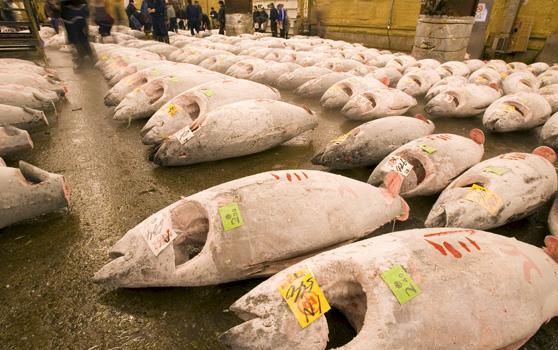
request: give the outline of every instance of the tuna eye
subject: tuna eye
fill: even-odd
[[[422,85],[421,81],[416,77],[411,77],[413,76],[409,77],[412,81],[416,83],[419,87]]]

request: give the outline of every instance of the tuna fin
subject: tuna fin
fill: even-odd
[[[402,208],[403,212],[402,211],[401,215],[396,218],[399,221],[406,221],[409,217],[410,212],[410,208],[407,202],[402,198],[400,198]]]
[[[427,123],[430,121],[422,114],[416,114],[415,117],[416,118]]]
[[[302,108],[308,112],[309,114],[314,115],[314,113],[307,105],[303,105]]]
[[[479,128],[475,128],[471,130],[469,134],[469,137],[478,144],[483,145],[485,142],[485,136],[482,130],[478,129]]]
[[[45,113],[42,111],[26,107],[22,107],[24,111],[30,114],[37,116],[43,120],[48,127],[49,124],[48,120],[46,117]]]
[[[396,197],[400,192],[403,180],[402,176],[399,173],[395,172],[390,172],[385,176],[384,181],[384,185],[389,194],[393,197]]]
[[[535,148],[532,153],[539,156],[543,157],[551,163],[552,163],[556,162],[557,158],[557,156],[554,150],[546,146],[540,146],[536,148]]]
[[[390,81],[388,77],[385,77],[380,80],[384,85],[389,87]]]
[[[22,174],[25,178],[28,181],[35,184],[40,183],[47,180],[51,177],[50,173],[28,163],[20,160],[19,164],[19,168]]]
[[[544,241],[545,245],[543,249],[545,252],[557,262],[558,262],[558,237],[548,235],[550,236],[546,236]]]

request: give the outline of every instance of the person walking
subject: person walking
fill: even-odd
[[[162,42],[169,43],[168,33],[165,21],[165,3],[161,0],[147,0],[148,13],[150,14],[153,32],[155,39]]]
[[[55,1],[51,0],[47,0],[45,3],[44,7],[44,11],[47,18],[50,22],[52,27],[55,31],[57,35],[59,33],[60,15],[60,11],[61,11],[59,3]]]
[[[259,15],[257,6],[254,6],[252,15],[253,17],[253,21],[254,31],[257,32],[259,31]]]
[[[215,11],[214,7],[211,7],[210,14],[211,21],[211,25],[212,29],[215,29],[217,26],[218,21],[217,20],[217,11]]]
[[[61,0],[61,16],[67,35],[67,39],[76,48],[77,55],[74,59],[75,64],[74,68],[81,68],[85,62],[85,58],[88,56],[92,63],[95,59],[89,41],[87,19],[89,16],[89,10],[86,1],[82,0]]]
[[[111,30],[114,23],[113,17],[107,12],[106,7],[104,0],[96,0],[94,7],[95,7],[95,14],[94,21],[99,27],[99,33],[101,36],[101,42],[104,42],[106,37],[109,37],[111,34]]]
[[[140,18],[140,15],[136,7],[135,8],[134,0],[130,0],[128,5],[126,8],[126,14],[128,18],[129,22],[129,27],[132,29],[136,30],[140,30],[142,25]]]
[[[271,3],[267,6],[270,8],[270,13],[269,17],[270,21],[271,31],[273,37],[277,37],[278,35],[278,30],[277,32],[278,25],[277,20],[278,22],[278,12],[274,4],[275,3]]]
[[[265,32],[267,28],[267,24],[269,17],[263,6],[260,5],[259,10],[258,16],[259,22],[259,30],[262,34],[263,33]]]
[[[171,2],[167,1],[167,16],[169,23],[169,27],[167,28],[171,31],[178,33],[178,29],[177,18],[175,10]]]
[[[192,4],[192,0],[188,0],[188,4],[186,8],[186,16],[188,23],[188,27],[190,30],[192,36],[195,36],[200,30],[200,24],[201,14],[198,7]]]
[[[151,18],[150,14],[148,10],[148,2],[147,0],[143,0],[141,5],[140,16],[144,31],[148,38],[152,30],[152,25]]]
[[[224,2],[222,0],[218,2],[220,3],[219,4],[218,18],[219,24],[219,34],[224,35],[225,33],[226,15],[226,11]]]
[[[287,39],[288,39],[289,27],[290,24],[287,12],[283,4],[278,4],[277,8],[278,12],[278,24],[280,31],[280,37]]]

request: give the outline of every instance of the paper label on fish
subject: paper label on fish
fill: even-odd
[[[421,290],[419,287],[407,273],[401,265],[395,265],[381,274],[381,277],[387,285],[401,305],[405,304],[420,294],[421,294]]]
[[[214,96],[214,94],[213,90],[209,89],[202,89],[201,91],[205,96],[210,97]]]
[[[476,203],[487,210],[493,217],[503,205],[503,201],[497,194],[492,191],[474,183],[464,198],[468,200]]]
[[[176,77],[174,76],[169,79],[169,80],[174,83],[178,83],[180,80]]]
[[[172,224],[169,216],[165,214],[156,214],[146,220],[143,224],[142,234],[153,254],[157,257],[177,236],[177,235],[172,228]]]
[[[167,110],[167,114],[171,117],[173,117],[178,111],[178,109],[176,105],[171,103],[171,105],[170,103]]]
[[[160,74],[160,70],[156,68],[155,67],[152,71],[152,76],[155,77],[159,76]]]
[[[436,152],[437,150],[437,149],[431,146],[424,144],[419,144],[418,147],[425,152],[430,155]]]
[[[341,143],[350,136],[350,132],[344,134],[339,136],[331,141],[329,142],[333,143],[337,143],[337,144]]]
[[[413,168],[413,166],[401,157],[394,155],[390,155],[385,163],[381,169],[387,173],[394,171],[397,172],[405,177],[410,173]]]
[[[281,283],[278,289],[281,295],[286,302],[301,327],[304,328],[325,314],[331,308],[328,302],[311,272],[308,268],[304,268],[289,275]]]
[[[244,225],[244,222],[240,210],[238,203],[231,203],[221,207],[218,209],[222,224],[223,224],[224,231],[229,231]]]
[[[189,127],[185,127],[174,134],[174,135],[180,143],[182,145],[192,138],[194,135],[194,134]]]
[[[487,172],[495,174],[499,176],[501,176],[506,173],[510,171],[510,169],[509,168],[493,166],[487,166],[483,171],[483,172]]]

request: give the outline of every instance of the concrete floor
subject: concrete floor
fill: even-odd
[[[320,114],[321,124],[313,135],[313,145],[306,147],[280,147],[257,155],[181,168],[158,168],[148,161],[149,149],[141,144],[139,133],[143,123],[139,122],[126,126],[111,120],[111,110],[103,105],[103,97],[108,88],[100,73],[92,68],[75,74],[69,55],[50,50],[50,63],[68,84],[68,102],[60,105],[58,115],[50,115],[51,127],[32,132],[35,150],[21,158],[47,170],[65,175],[72,189],[73,207],[67,215],[57,214],[0,230],[0,349],[220,349],[215,336],[241,321],[226,310],[235,300],[258,284],[261,280],[247,281],[211,287],[126,290],[111,290],[91,283],[92,274],[108,261],[108,249],[128,230],[151,214],[185,196],[233,179],[273,169],[305,168],[320,169],[309,162],[313,154],[331,139],[358,124],[346,121],[339,113],[321,111],[318,101],[303,101],[284,92],[284,100],[296,103],[305,103]],[[541,246],[546,231],[547,207],[530,217],[493,231]],[[535,131],[505,135],[487,135],[485,159],[510,150],[531,151],[539,144]],[[522,349],[558,350],[558,318],[540,330]],[[396,230],[421,226],[435,198],[410,199],[411,217],[406,223],[396,223]],[[331,323],[331,346],[340,346],[354,335],[339,314],[332,313],[327,316]],[[466,135],[471,128],[482,126],[479,119],[466,120],[435,120],[438,132],[450,132]],[[361,180],[367,179],[370,169],[357,169],[339,173]],[[375,234],[393,230],[389,223]],[[13,158],[7,165],[17,165]]]

